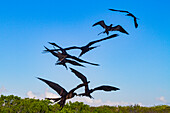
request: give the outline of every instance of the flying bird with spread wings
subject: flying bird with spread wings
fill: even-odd
[[[55,56],[58,57],[58,61],[54,64],[57,65],[62,65],[67,69],[68,69],[66,63],[69,63],[76,66],[80,66],[85,67],[85,66],[75,61],[67,59],[67,57],[66,59],[67,55],[63,55],[63,54],[57,51],[56,53],[55,51],[48,49],[48,48],[44,46],[44,47],[47,49],[43,51],[48,51],[49,52]]]
[[[76,90],[84,86],[84,84],[79,84],[79,85],[68,92],[62,87],[58,84],[44,79],[37,77],[38,79],[44,82],[54,90],[62,97],[58,98],[47,98],[45,99],[52,100],[55,102],[58,102],[59,106],[60,104],[61,110],[64,106],[66,101],[66,99],[70,99],[74,97],[74,96],[78,94],[74,92],[76,91],[74,90]]]
[[[114,35],[111,35],[107,37],[97,40],[89,42],[87,45],[79,47],[77,46],[75,46],[64,48],[64,50],[79,49],[81,50],[81,52],[79,56],[80,57],[89,51],[94,49],[95,48],[99,46],[95,46],[91,47],[93,44],[109,39],[114,38],[120,35],[116,34],[112,34]],[[53,51],[58,51],[61,49],[53,49]]]
[[[104,20],[100,20],[102,21],[97,22],[91,26],[93,26],[93,27],[97,25],[103,26],[102,27],[106,30],[98,34],[99,35],[102,33],[107,33],[105,34],[109,35],[109,31],[117,31],[127,34],[129,34],[123,27],[119,25],[112,27],[113,24],[110,24],[108,27],[105,23]]]
[[[66,55],[66,58],[70,58],[75,60],[79,62],[86,63],[97,66],[99,66],[99,64],[97,64],[85,61],[81,59],[71,55],[66,52],[66,50],[55,43],[52,43],[50,42],[48,43],[56,47],[57,47],[61,50],[62,54],[62,55]]]
[[[133,15],[133,14],[128,11],[120,10],[110,9],[108,10],[120,12],[127,13],[126,16],[130,16],[134,18],[135,29],[136,28],[138,27],[137,19],[139,19]]]
[[[93,89],[89,89],[88,84],[90,82],[87,82],[87,79],[84,75],[72,68],[70,68],[73,73],[79,78],[80,78],[83,83],[84,83],[85,87],[85,92],[77,95],[80,96],[86,96],[90,98],[94,98],[91,96],[91,93],[98,90],[109,91],[114,91],[119,90],[121,89],[112,86],[104,85],[97,87]]]

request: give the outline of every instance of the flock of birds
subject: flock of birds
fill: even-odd
[[[75,46],[64,48],[61,47],[55,43],[49,42],[54,48],[55,49],[48,49],[48,48],[44,46],[46,50],[43,51],[45,52],[49,52],[54,56],[58,58],[58,61],[54,64],[58,65],[62,65],[68,70],[66,63],[69,63],[76,66],[79,66],[86,67],[80,63],[85,63],[96,66],[99,66],[99,64],[93,63],[80,59],[80,57],[89,51],[94,49],[95,48],[99,47],[97,46],[92,46],[93,44],[106,40],[117,37],[118,35],[119,34],[114,34],[107,37],[97,40],[89,42],[87,45],[79,47],[77,46]],[[74,73],[80,80],[81,78],[82,83],[78,85],[74,88],[72,89],[68,92],[62,87],[58,84],[38,77],[36,77],[40,80],[44,82],[54,90],[62,97],[58,98],[45,98],[47,99],[55,101],[53,102],[58,102],[59,106],[60,104],[61,110],[64,106],[67,98],[68,99],[72,98],[76,95],[77,96],[86,96],[90,98],[94,98],[90,95],[95,91],[99,90],[108,91],[116,91],[121,89],[112,86],[104,85],[90,89],[89,90],[88,84],[90,83],[85,76],[81,73],[74,69],[69,67],[69,68],[73,74]],[[119,25],[112,27],[112,24],[108,26],[107,26],[103,20],[100,21],[92,25],[93,26],[99,25],[103,27],[106,30],[98,34],[98,35],[105,32],[108,36],[110,31],[118,31],[122,33],[129,34],[121,25]],[[133,14],[126,11],[120,10],[110,9],[108,10],[120,12],[127,13],[126,17],[127,16],[130,16],[134,18],[135,29],[136,28],[138,27],[137,21],[138,17],[137,19]],[[72,50],[73,49],[80,49],[81,51],[80,55],[78,57],[74,56],[71,55],[67,53],[68,50]],[[75,93],[75,89],[76,90],[80,88],[84,86],[86,91],[80,94]],[[57,50],[56,48],[57,46]]]

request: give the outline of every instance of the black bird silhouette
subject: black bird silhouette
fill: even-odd
[[[57,63],[54,64],[57,65],[63,65],[67,70],[67,66],[66,63],[69,63],[76,66],[80,66],[85,67],[85,66],[75,61],[67,59],[66,58],[67,55],[63,55],[62,53],[58,52],[57,53],[52,50],[51,50],[44,46],[46,49],[45,51],[47,51],[53,54],[54,56],[58,57],[58,59]]]
[[[63,61],[58,61],[54,64],[58,65],[62,65],[67,69],[68,69],[66,63],[69,63],[76,66],[80,66],[85,67],[85,66],[75,61],[67,59],[66,57],[65,59],[61,60]]]
[[[85,86],[85,93],[78,94],[78,96],[86,96],[90,98],[94,98],[91,96],[91,93],[97,90],[112,91],[112,90],[117,91],[115,90],[119,90],[121,89],[111,86],[104,85],[94,88],[95,89],[91,89],[89,90],[87,79],[84,75],[72,68],[70,68],[73,73],[79,78],[81,79]]]
[[[86,63],[97,66],[99,66],[99,64],[91,63],[83,60],[74,56],[68,54],[65,49],[62,48],[55,43],[48,42],[50,43],[50,44],[57,47],[61,50],[63,55],[66,55],[66,58],[70,58],[75,60],[79,62]]]
[[[104,21],[105,20],[102,20],[92,25],[93,26],[100,25],[106,30],[102,32],[98,34],[98,35],[102,33],[106,33],[108,36],[110,30],[111,31],[118,31],[126,34],[130,34],[126,31],[125,32],[125,28],[124,30],[123,27],[119,25],[112,27],[113,24],[110,24],[110,26],[107,26]]]
[[[130,16],[134,18],[135,29],[136,28],[138,27],[137,20],[139,18],[137,18],[131,13],[127,11],[121,10],[110,9],[108,10],[121,12],[125,13],[129,13],[125,16]]]
[[[74,91],[83,86],[85,85],[83,84],[79,84],[79,85],[68,92],[62,87],[58,84],[44,79],[37,77],[38,79],[44,82],[54,90],[62,97],[58,98],[47,98],[45,99],[54,100],[54,102],[60,101],[57,103],[60,104],[61,109],[64,107],[66,99],[70,99],[74,97],[74,96],[78,94],[76,93],[74,93]]]
[[[59,52],[57,52],[57,53],[52,50],[51,50],[44,46],[46,50],[44,50],[49,52],[58,58],[58,61],[61,61],[67,57],[67,55],[64,55]]]
[[[74,46],[66,48],[63,49],[65,50],[78,49],[82,50],[81,51],[80,55],[78,56],[80,57],[87,52],[99,46],[89,47],[92,45],[98,42],[100,42],[104,40],[110,39],[118,36],[118,34],[114,34],[112,35],[107,37],[97,40],[89,42],[87,45],[80,47]],[[61,49],[53,49],[53,51],[58,51]]]

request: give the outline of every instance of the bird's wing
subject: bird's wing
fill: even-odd
[[[61,109],[59,110],[62,110],[64,106],[66,101],[66,97],[62,97],[60,101],[57,103],[60,105]]]
[[[80,49],[80,47],[74,46],[70,47],[64,48],[64,50],[68,50],[75,49]]]
[[[137,22],[137,18],[134,18],[135,28],[139,27],[138,26]]]
[[[73,65],[85,67],[85,66],[75,61],[66,59],[67,62]]]
[[[47,50],[45,51],[50,51],[50,49],[49,49],[45,46],[43,47]]]
[[[52,51],[50,52],[55,51],[60,51],[60,49],[51,49],[50,51],[48,50],[43,50],[42,54],[43,53],[46,53]]]
[[[97,87],[93,89],[91,89],[91,93],[94,91],[99,90],[110,91],[115,90],[113,91],[119,90],[121,89],[111,86],[102,85],[102,86]]]
[[[59,101],[61,98],[46,98],[44,99],[53,100],[55,102]]]
[[[38,79],[46,83],[47,84],[53,89],[61,96],[65,96],[68,92],[62,87],[58,84],[44,79],[37,77]]]
[[[58,54],[59,53],[57,53],[53,51],[52,51],[46,47],[44,46],[46,49],[46,51],[50,52],[52,54],[57,57],[59,57]]]
[[[66,63],[67,59],[65,59],[59,62],[55,63],[55,65],[62,65],[68,70]]]
[[[110,9],[108,10],[115,11],[121,12],[130,13],[128,11],[120,10]]]
[[[67,54],[66,50],[61,47],[55,43],[48,42],[50,43],[50,44],[59,48],[62,52],[62,54],[67,55]]]
[[[106,29],[106,25],[104,21],[102,20],[92,25],[93,26],[100,25],[104,28]]]
[[[112,27],[111,31],[119,31],[126,34],[129,34],[122,26],[118,25],[113,27]]]
[[[72,93],[76,90],[84,86],[85,86],[84,82],[83,84],[76,85],[78,86],[69,91],[69,93]]]
[[[94,41],[91,41],[91,42],[86,45],[89,46],[90,46],[95,43],[105,40],[119,36],[117,35],[119,34],[115,34],[111,35],[107,37]]]
[[[50,49],[50,51],[60,51],[60,49]],[[45,52],[50,52],[47,50],[42,50]]]
[[[91,63],[83,60],[74,56],[68,55],[67,58],[70,58],[80,62],[87,63],[92,65],[99,66],[99,64]]]
[[[61,49],[64,49],[62,48],[58,45],[56,43],[48,42],[48,43]]]
[[[43,50],[43,53],[50,52],[52,51],[45,46],[43,47],[47,50]]]
[[[73,73],[79,78],[81,79],[83,83],[87,83],[87,79],[83,74],[72,68],[70,68]]]

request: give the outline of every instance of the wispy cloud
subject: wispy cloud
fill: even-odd
[[[157,100],[164,103],[167,103],[167,101],[166,101],[164,96],[162,96],[160,97],[155,99]]]
[[[41,99],[48,98],[46,97],[51,98],[58,98],[59,96],[59,95],[52,93],[48,91],[48,89],[47,87],[44,93],[45,94],[40,94],[39,96],[38,94],[31,92],[33,91],[28,91],[26,95],[30,98]]]
[[[57,98],[60,97],[56,94],[52,93],[48,91],[48,88],[46,88],[45,93],[45,98],[48,98],[46,97],[51,98]]]
[[[7,89],[3,86],[1,86],[0,89],[0,94],[7,91]]]
[[[31,98],[36,98],[37,100],[37,96],[31,91],[28,91],[27,94],[28,97]]]
[[[87,97],[76,97],[72,99],[69,100],[73,102],[77,101],[82,102],[91,106],[100,106],[104,105],[113,106],[118,106],[119,105],[124,106],[131,105],[135,105],[136,103],[130,102],[123,102],[125,101],[116,102],[108,101],[104,102],[100,99],[91,99]],[[142,105],[142,103],[137,103],[139,105]]]

